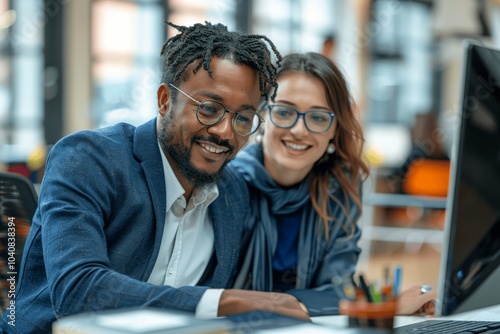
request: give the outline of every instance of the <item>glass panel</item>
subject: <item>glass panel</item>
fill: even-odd
[[[102,56],[104,53],[108,57],[112,55],[125,55],[132,56],[135,50],[138,31],[137,5],[133,3],[103,0],[97,2],[93,5],[92,16],[93,23],[92,36],[92,51],[95,56]]]
[[[9,82],[11,73],[9,52],[8,47],[9,46],[8,33],[12,23],[12,17],[16,17],[13,12],[7,12],[9,8],[9,1],[0,1],[0,144],[0,170],[4,169],[3,163],[5,160],[3,152],[5,147],[3,144],[8,142],[8,127],[10,128],[8,111],[11,101]],[[10,19],[6,16],[9,15]]]
[[[293,46],[293,39],[291,29],[293,25],[292,9],[292,5],[291,1],[285,0],[272,1],[260,0],[255,0],[255,4],[253,7],[252,31],[258,34],[267,36],[276,46],[279,51],[282,55],[292,52]]]
[[[135,64],[131,60],[120,62],[99,62],[94,65],[95,74],[99,72],[106,74],[100,80],[96,80],[94,90],[94,115],[95,125],[99,127],[111,125],[120,122],[126,122],[137,125],[140,124],[156,115],[156,91],[160,81],[160,70],[159,66],[142,66]],[[114,76],[113,73],[119,73],[119,76]]]
[[[221,23],[227,26],[229,30],[235,30],[236,26],[235,18],[236,14],[237,1],[242,1],[240,0],[220,0],[211,2],[211,6],[208,8],[209,12],[208,21],[214,22]]]
[[[94,57],[92,68],[94,87],[92,107],[93,115],[93,122],[96,127],[108,126],[120,122],[126,122],[137,125],[142,123],[156,115],[156,91],[160,82],[161,68],[159,53],[164,42],[164,30],[157,27],[163,27],[163,9],[159,2],[154,3],[150,1],[133,3],[107,0],[95,1],[92,8],[93,20],[93,40],[92,50]]]
[[[22,1],[17,1],[13,2],[13,9],[15,12],[15,22],[12,27],[13,28],[11,37],[11,42],[14,48],[42,48],[43,44],[43,34],[46,21],[52,13],[49,11],[45,12],[43,5],[42,0],[26,0]],[[29,51],[25,49],[20,51]],[[55,8],[52,10],[60,10]]]
[[[0,12],[2,15],[8,10],[10,1],[9,0],[5,0],[0,2]]]
[[[292,36],[289,32],[289,27],[285,25],[287,23],[283,23],[283,26],[276,23],[272,25],[262,22],[262,24],[257,23],[253,26],[252,30],[257,34],[264,35],[268,37],[276,46],[279,51],[282,55],[292,52]]]
[[[207,16],[205,12],[175,12],[170,14],[169,21],[177,25],[186,26],[190,26],[196,23],[202,23],[206,20],[208,20]],[[178,32],[177,30],[169,26],[167,33],[169,37],[176,35]]]
[[[22,128],[20,127],[12,134],[13,138],[13,142],[17,143],[17,146],[13,146],[13,150],[11,152],[11,161],[26,161],[29,156],[43,143],[42,133],[38,124],[32,123],[27,124],[29,125],[24,125]]]
[[[211,5],[212,2],[195,0],[170,0],[169,3],[170,7],[172,11],[206,11],[207,7]],[[226,0],[219,0],[223,2]],[[217,2],[219,1],[214,1]]]
[[[255,5],[253,6],[252,31],[259,34],[264,34],[272,40],[283,55],[293,52],[322,51],[323,44],[327,36],[333,35],[336,30],[336,9],[340,3],[336,1],[319,0],[312,6],[308,0],[280,0],[271,2],[266,0],[255,0]]]
[[[319,52],[323,49],[323,44],[328,36],[333,36],[336,29],[336,21],[335,2],[324,0],[318,0],[313,7],[307,3],[307,0],[301,0],[301,9],[299,13],[300,17],[300,25],[301,29],[298,50],[302,52],[313,51]]]
[[[0,55],[0,130],[5,126],[8,119],[8,109],[10,104],[10,100],[11,96],[10,95],[9,85],[10,71],[11,73],[10,66],[10,58],[6,57]],[[6,141],[0,140],[1,143]]]
[[[24,162],[33,151],[43,143],[42,121],[43,107],[43,83],[42,79],[43,63],[43,29],[48,16],[52,13],[48,10],[44,11],[42,0],[25,0],[12,2],[2,1],[0,5],[0,143],[0,160],[5,163],[17,161]],[[12,8],[8,9],[11,2]]]
[[[173,23],[177,25],[185,26],[189,26],[198,23],[202,23],[207,20],[210,21],[208,18],[208,8],[212,3],[207,1],[187,0],[169,0],[170,10],[170,14],[168,20]],[[172,27],[168,27],[167,35],[170,37],[175,35],[179,32]]]
[[[260,20],[267,22],[268,27],[272,23],[285,22],[291,19],[291,1],[287,0],[277,0],[273,1],[263,0],[255,0],[253,10],[254,17]]]
[[[156,92],[161,76],[161,60],[159,53],[164,42],[166,29],[164,22],[163,1],[131,1],[95,0],[92,7],[93,23],[92,53],[93,57],[92,73],[94,82],[94,87],[92,107],[94,124],[98,127],[114,124],[118,121],[125,121],[136,125],[155,116],[157,112],[156,101]],[[237,0],[220,0],[213,2],[190,0],[172,0],[168,2],[170,15],[168,20],[176,24],[188,26],[198,22],[203,23],[204,21],[221,22],[233,30],[236,24],[234,20]],[[168,28],[168,37],[178,33],[174,28]]]
[[[158,5],[150,5],[148,6],[141,6],[137,12],[137,41],[136,52],[141,56],[153,57],[153,58],[157,59],[159,55],[161,47],[164,42],[164,15],[163,8]]]
[[[392,1],[382,0],[377,2],[372,15],[372,27],[380,29],[380,33],[373,34],[370,46],[372,54],[371,68],[368,83],[368,88],[371,100],[369,114],[369,119],[380,122],[393,122],[400,123],[410,126],[414,121],[415,115],[430,112],[432,107],[432,50],[431,13],[429,7],[424,4],[407,2],[396,4]],[[377,23],[383,19],[383,24]]]

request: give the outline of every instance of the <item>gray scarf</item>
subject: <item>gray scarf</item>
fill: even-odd
[[[267,172],[263,164],[263,153],[260,145],[254,144],[242,151],[230,164],[243,176],[249,187],[251,199],[252,216],[248,222],[250,226],[254,224],[249,246],[240,272],[236,280],[234,288],[252,289],[262,291],[273,291],[272,258],[277,246],[277,232],[275,216],[296,212],[302,209],[301,218],[300,236],[299,245],[305,240],[312,240],[317,227],[318,216],[310,203],[309,186],[307,179],[294,187],[284,188],[274,182]],[[309,279],[308,274],[314,265],[310,260],[302,263],[301,259],[312,258],[307,254],[300,254],[301,252],[314,253],[314,247],[299,247],[297,278],[296,288],[306,288]]]

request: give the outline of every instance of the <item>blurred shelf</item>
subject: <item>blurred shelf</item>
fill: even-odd
[[[362,228],[363,237],[368,240],[374,241],[373,240],[389,242],[421,243],[440,244],[442,243],[444,237],[444,233],[442,230],[430,229],[404,228],[380,226],[366,226]]]
[[[362,236],[360,242],[360,246],[363,250],[360,259],[367,264],[373,255],[388,253],[402,255],[403,253],[414,254],[425,247],[439,253],[444,239],[444,233],[443,229],[447,202],[447,197],[443,196],[417,195],[394,193],[397,189],[390,183],[386,181],[387,171],[376,169],[364,185],[362,204],[363,208],[361,223]]]
[[[399,194],[377,193],[372,193],[366,195],[363,199],[363,205],[375,206],[396,207],[418,207],[438,209],[446,209],[446,197],[417,196],[411,195]]]

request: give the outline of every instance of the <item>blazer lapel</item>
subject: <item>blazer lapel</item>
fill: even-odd
[[[146,279],[150,274],[153,269],[159,250],[162,238],[166,215],[166,193],[164,173],[160,150],[158,145],[156,127],[156,118],[137,127],[134,138],[134,154],[141,163],[148,185],[154,208],[156,220],[156,230],[153,248],[154,252],[149,258],[147,269],[142,278]]]
[[[224,173],[219,185],[219,197],[209,206],[209,213],[214,229],[215,243],[214,247],[217,263],[210,286],[223,288],[227,287],[234,275],[240,250],[243,220],[243,212],[248,209],[248,198],[243,195],[241,191],[236,191],[237,187],[233,184],[235,180]],[[160,149],[157,144],[156,118],[136,128],[134,140],[134,153],[142,165],[149,188],[154,207],[156,220],[156,231],[154,243],[154,252],[149,259],[147,270],[142,277],[147,280],[153,268],[159,251],[164,228],[166,213],[166,194],[165,181]]]
[[[241,245],[241,237],[243,220],[239,213],[243,211],[236,206],[231,206],[227,203],[239,203],[235,198],[236,194],[225,191],[226,189],[221,182],[219,185],[219,197],[211,205],[209,211],[213,224],[215,237],[215,251],[217,264],[210,286],[216,288],[226,288],[230,282],[234,275],[237,263]]]

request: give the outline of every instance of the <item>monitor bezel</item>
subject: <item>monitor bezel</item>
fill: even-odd
[[[466,39],[463,43],[464,58],[462,64],[460,79],[460,90],[458,99],[459,103],[459,113],[458,122],[451,150],[450,159],[451,163],[448,195],[446,205],[446,209],[444,231],[444,238],[441,250],[441,259],[439,271],[438,287],[436,305],[436,315],[441,316],[446,316],[471,310],[481,306],[481,302],[474,301],[471,305],[466,306],[458,305],[450,310],[451,302],[446,302],[451,297],[453,286],[447,284],[452,275],[453,267],[453,251],[455,246],[457,210],[458,205],[457,202],[462,169],[464,150],[465,131],[466,123],[464,115],[464,102],[467,86],[471,58],[474,49],[481,48],[493,51],[500,52],[500,50],[490,45]],[[497,268],[490,276],[485,284],[491,285],[491,277],[500,275],[500,268]],[[469,302],[465,299],[465,303]]]

